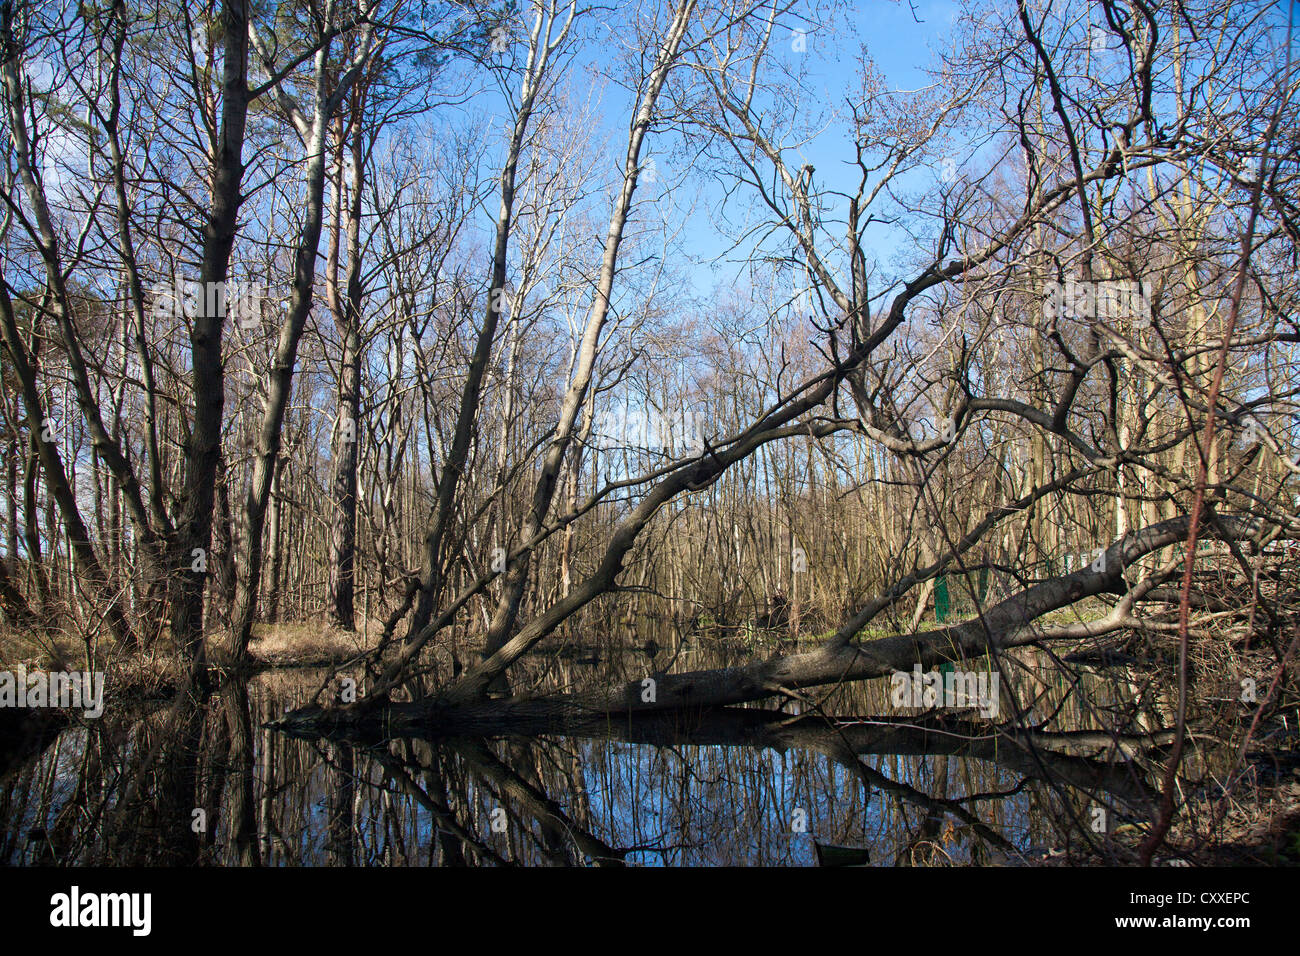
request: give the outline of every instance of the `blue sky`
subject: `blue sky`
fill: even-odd
[[[934,62],[949,33],[959,5],[951,0],[919,0],[912,6],[905,0],[860,0],[847,30],[832,32],[827,29],[811,31],[806,38],[810,88],[818,90],[817,102],[809,105],[815,110],[845,112],[846,97],[858,88],[860,80],[859,44],[863,44],[892,89],[914,90],[930,84],[923,67]],[[852,133],[844,119],[832,123],[803,150],[803,160],[815,166],[817,182],[823,187],[851,192],[857,190],[858,172],[853,162]],[[723,254],[728,244],[713,225],[703,223],[687,230],[686,247],[690,255],[708,260]],[[696,269],[693,284],[698,295],[707,295],[715,283],[727,283],[736,266],[717,269]],[[877,230],[876,241],[886,245],[886,231]],[[899,181],[919,184],[916,174]],[[734,251],[730,258],[743,256],[742,250]]]
[[[808,85],[819,93],[810,107],[820,112],[845,112],[846,97],[860,86],[859,45],[863,44],[894,89],[915,89],[929,82],[921,68],[934,60],[934,53],[948,33],[958,5],[951,0],[860,0],[846,23],[811,30],[806,38]],[[742,262],[715,262],[730,246],[726,223],[714,222],[713,205],[720,193],[717,182],[689,176],[672,198],[682,204],[696,203],[694,214],[683,223],[677,215],[669,217],[682,227],[677,246],[694,265],[686,267],[688,285],[696,296],[708,297],[716,286],[735,286],[748,250],[741,247],[728,257]],[[819,185],[850,191],[856,188],[857,169],[844,164],[854,156],[848,123],[834,120],[807,149],[802,159],[816,166]],[[460,108],[463,120],[473,122],[487,111],[497,144],[483,155],[485,176],[497,175],[510,113],[494,84],[479,77],[480,91]],[[616,164],[625,146],[631,97],[608,83],[597,94],[609,161]],[[657,182],[642,178],[637,198],[653,198],[683,177],[671,134],[656,132],[647,142],[641,157],[655,161]],[[580,46],[574,67],[607,67],[614,48],[601,42],[599,26],[591,22],[579,27]],[[500,193],[491,191],[477,221],[485,236],[495,218]],[[638,207],[630,232],[653,226],[652,219],[662,214],[645,205]],[[600,220],[609,213],[608,203],[596,204],[591,213]],[[522,54],[522,29],[512,37],[516,57]],[[792,54],[792,36],[787,29],[784,52]],[[580,73],[571,73],[567,86],[579,81]]]

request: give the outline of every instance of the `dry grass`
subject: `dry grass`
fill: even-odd
[[[85,644],[81,637],[68,631],[58,630],[43,632],[35,630],[21,630],[6,626],[0,626],[0,667],[10,668],[20,665],[33,669],[65,670],[85,667],[86,659]]]
[[[347,660],[374,646],[382,629],[382,623],[372,621],[368,630],[369,640],[365,638],[365,630],[359,625],[355,633],[338,629],[322,621],[305,621],[256,626],[249,647],[253,659],[273,665],[293,665],[297,666],[331,664]]]
[[[347,660],[377,643],[383,623],[371,620],[368,630],[360,627],[353,633],[338,629],[323,621],[302,621],[270,625],[256,624],[249,650],[254,660],[275,666],[299,666],[331,664]],[[70,631],[58,630],[47,633],[0,626],[0,669],[22,665],[30,669],[60,670],[83,669],[87,666],[85,642],[81,636]],[[165,630],[151,650],[132,654],[118,654],[113,640],[105,639],[96,643],[94,667],[101,668],[112,667],[124,676],[130,676],[145,684],[176,677],[177,668],[175,650]],[[216,632],[208,635],[207,644],[210,659],[219,661],[225,633]]]

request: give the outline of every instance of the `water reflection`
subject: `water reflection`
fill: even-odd
[[[8,864],[319,865],[815,865],[818,844],[859,849],[878,866],[1023,862],[1046,848],[1097,843],[1097,810],[1110,829],[1147,815],[1160,768],[1152,760],[1166,741],[1148,733],[1168,724],[1167,706],[1127,671],[1090,676],[1087,687],[1039,652],[1027,651],[1009,663],[1013,704],[1034,732],[1013,731],[970,712],[959,715],[891,713],[887,680],[841,688],[823,699],[650,719],[573,722],[560,729],[520,726],[489,738],[369,740],[299,739],[265,726],[269,720],[312,699],[323,675],[307,671],[266,672],[188,703],[158,704],[134,714],[114,713],[65,729],[0,775],[1,862]],[[561,685],[579,676],[565,669],[588,667],[608,676],[633,677],[646,666],[644,649],[604,649],[536,663]],[[1132,736],[1120,741],[1099,727],[1126,726]],[[736,647],[712,650],[714,659],[750,653]],[[826,850],[824,862],[852,858]]]

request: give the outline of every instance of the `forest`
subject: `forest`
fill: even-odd
[[[76,865],[1284,865],[1300,863],[1300,60],[1292,0],[0,0],[0,863]]]

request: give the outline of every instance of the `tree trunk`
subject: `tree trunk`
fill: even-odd
[[[185,455],[181,510],[176,528],[174,556],[176,579],[172,594],[172,640],[193,663],[204,659],[203,636],[204,600],[217,473],[220,457],[221,429],[224,406],[224,371],[222,348],[225,311],[210,309],[212,296],[204,294],[191,331],[192,394],[195,408]],[[242,157],[249,97],[248,80],[249,13],[247,0],[222,0],[222,14],[224,38],[221,123],[216,155],[212,156],[211,205],[204,233],[200,281],[204,290],[225,286],[243,197],[241,189],[244,167]]]

